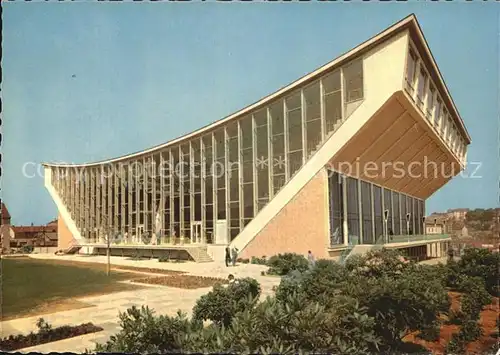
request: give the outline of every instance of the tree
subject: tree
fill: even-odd
[[[104,240],[106,245],[106,250],[107,262],[106,273],[108,277],[110,274],[111,265],[110,258],[110,248],[112,240],[116,240],[118,235],[118,234],[115,230],[111,228],[110,224],[108,223],[108,219],[107,215],[102,215],[102,224],[101,226],[102,236]]]

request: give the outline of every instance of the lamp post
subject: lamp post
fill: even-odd
[[[388,239],[388,225],[387,223],[389,214],[389,210],[387,209],[385,209],[384,212],[384,236],[387,243]]]
[[[422,223],[423,233],[422,233],[425,237],[426,233],[425,222],[426,217],[424,215],[422,218]]]
[[[411,214],[409,213],[407,213],[406,216],[406,229],[408,237],[408,243],[410,240],[409,234],[410,236],[409,229],[409,223]]]

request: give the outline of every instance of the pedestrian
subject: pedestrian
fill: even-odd
[[[453,261],[454,255],[454,251],[452,246],[449,246],[448,249],[448,261]]]
[[[227,247],[225,249],[225,263],[226,267],[228,267],[231,261],[230,249],[231,248]]]
[[[235,246],[232,250],[232,265],[235,266],[238,254],[238,250]]]
[[[311,268],[315,266],[315,260],[313,255],[311,251],[309,249],[308,254],[308,259],[310,267]]]

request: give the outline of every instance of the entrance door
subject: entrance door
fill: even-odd
[[[200,221],[194,221],[192,222],[191,223],[191,243],[195,244],[196,243],[201,243],[202,235],[202,222]]]
[[[136,228],[137,231],[136,236],[136,243],[140,244],[141,242],[142,244],[142,236],[144,232],[144,225],[138,225]]]

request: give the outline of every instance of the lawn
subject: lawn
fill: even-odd
[[[105,265],[91,265],[87,263],[80,265],[76,263],[63,263],[56,261],[38,260],[27,258],[8,259],[2,258],[1,263],[2,287],[2,318],[6,319],[43,313],[50,313],[51,309],[57,310],[57,303],[78,303],[73,298],[89,295],[94,295],[134,289],[138,287],[117,282],[134,278],[138,275],[127,272],[113,271],[110,276],[106,276]]]

